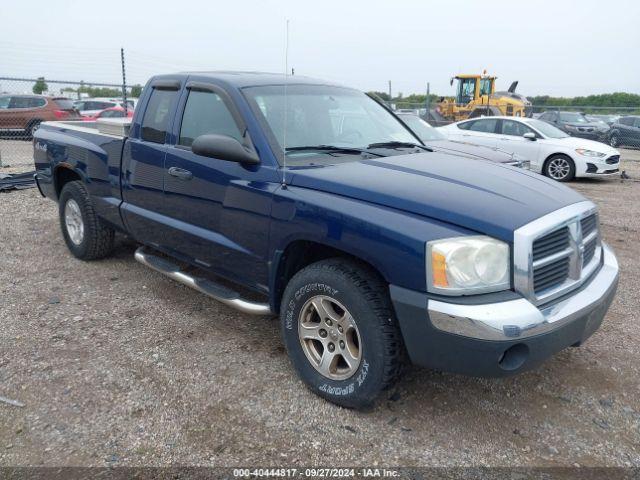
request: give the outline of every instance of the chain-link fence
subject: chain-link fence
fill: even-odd
[[[132,115],[136,102],[142,91],[142,82],[124,88],[122,83],[76,80],[63,80],[43,78],[0,77],[0,166],[5,171],[24,171],[32,167],[32,146],[30,141],[35,130],[42,121],[69,120],[85,121],[102,116],[114,117]],[[557,105],[541,103],[526,106],[526,115],[549,123],[569,134],[593,139],[618,147],[640,148],[640,105]],[[441,126],[462,118],[449,116],[442,106],[443,98],[432,94],[423,96],[424,102],[414,102],[395,99],[385,102],[395,111],[416,114],[434,126]],[[169,70],[169,66],[157,60],[139,58],[134,55],[136,62],[133,69],[137,80],[147,78],[151,70],[158,73]],[[517,112],[504,112],[496,108],[487,108],[481,115],[519,114]]]
[[[33,165],[31,141],[34,132],[43,121],[75,120],[79,121],[92,120],[99,117],[121,117],[132,114],[138,97],[141,91],[141,86],[127,87],[123,93],[123,84],[96,82],[60,80],[41,78],[0,77],[0,165],[7,169],[22,170]]]

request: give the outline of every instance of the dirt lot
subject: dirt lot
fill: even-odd
[[[95,263],[78,262],[67,252],[59,232],[56,204],[39,196],[36,189],[0,194],[0,320],[0,395],[24,403],[23,407],[0,403],[0,465],[127,465],[304,466],[387,465],[392,466],[575,465],[640,466],[640,251],[640,152],[624,152],[624,167],[633,180],[610,179],[574,182],[572,186],[600,205],[604,237],[616,250],[622,271],[619,292],[601,329],[583,347],[562,352],[537,370],[509,379],[477,379],[415,368],[369,412],[357,412],[338,408],[309,393],[298,380],[285,355],[276,319],[245,316],[158,275],[133,261],[134,245],[121,242],[115,257]]]

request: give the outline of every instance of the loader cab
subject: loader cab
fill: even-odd
[[[494,85],[495,77],[491,77],[474,75],[465,75],[463,76],[457,76],[452,79],[451,84],[455,79],[457,82],[455,102],[459,105],[466,105],[482,96],[488,96],[494,93]]]

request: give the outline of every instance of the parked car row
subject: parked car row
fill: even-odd
[[[117,107],[124,109],[125,102],[121,99],[107,98],[90,98],[79,100],[73,102],[74,108],[79,111],[82,116],[93,117],[97,114],[105,110]],[[136,99],[127,99],[126,103],[127,105],[127,110],[135,110]]]
[[[571,136],[585,138],[607,143],[613,147],[624,146],[640,146],[640,116],[598,115],[586,115],[579,112],[557,111],[550,110],[538,115],[538,119],[546,122],[558,128]]]
[[[74,120],[94,121],[100,118],[132,117],[137,99],[127,99],[127,108],[125,113],[124,102],[116,99],[94,98],[75,101],[64,97],[37,95],[26,95],[22,94],[12,95],[0,95],[0,132],[14,132],[22,138],[32,138],[33,134],[43,121]]]
[[[45,121],[64,120],[81,120],[80,113],[75,109],[71,100],[67,98],[36,95],[0,95],[0,130],[7,131],[16,131],[31,137],[40,124]]]

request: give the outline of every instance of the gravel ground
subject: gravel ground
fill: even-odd
[[[13,140],[0,138],[0,173],[16,173],[31,170],[33,170],[33,147],[31,141],[23,140]]]
[[[0,272],[0,395],[23,403],[23,407],[0,403],[0,465],[115,466],[209,465],[214,466],[335,466],[358,465],[403,466],[640,466],[640,324],[639,320],[640,250],[637,246],[640,218],[640,152],[624,152],[625,167],[632,180],[609,179],[573,182],[572,186],[600,205],[604,237],[616,250],[621,267],[620,289],[602,327],[583,347],[562,352],[534,371],[506,379],[477,379],[412,367],[400,383],[369,411],[357,412],[335,407],[307,391],[295,375],[284,352],[276,319],[243,315],[146,269],[133,260],[134,245],[121,241],[113,258],[87,264],[72,258],[60,237],[55,203],[41,198],[35,189],[0,194],[0,245],[3,251]]]

